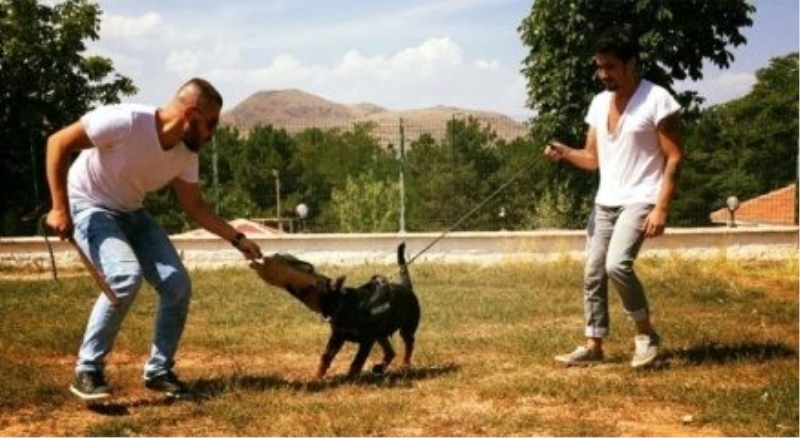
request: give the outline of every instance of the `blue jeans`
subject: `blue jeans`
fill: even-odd
[[[191,282],[187,271],[167,234],[146,210],[142,209],[131,212],[119,212],[79,201],[71,206],[73,220],[75,224],[74,239],[104,276],[121,301],[116,307],[101,293],[90,315],[77,362],[76,371],[103,371],[105,359],[111,350],[123,320],[141,287],[143,278],[160,294],[154,328],[154,339],[150,355],[144,370],[144,377],[148,379],[171,370],[174,365],[174,358],[187,318],[191,295]]]
[[[620,207],[608,207],[595,205],[588,225],[587,248],[587,257],[584,273],[584,297],[585,337],[602,338],[608,334],[610,325],[608,305],[608,287],[609,279],[618,292],[625,310],[629,317],[635,321],[640,321],[649,317],[649,308],[643,287],[634,270],[634,262],[644,241],[643,223],[646,217],[653,208],[652,204],[633,204]]]

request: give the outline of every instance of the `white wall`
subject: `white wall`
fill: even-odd
[[[437,242],[421,255],[415,263],[434,262],[494,263],[498,262],[551,260],[565,257],[579,259],[584,255],[585,231],[551,231],[501,232],[452,232]],[[687,258],[705,258],[723,256],[731,258],[773,260],[789,259],[798,255],[798,227],[721,228],[668,229],[666,235],[646,241],[641,254],[642,258],[674,255]],[[440,233],[380,234],[290,234],[274,237],[254,238],[266,256],[277,252],[288,253],[315,264],[394,264],[396,259],[396,246],[402,241],[407,242],[408,259],[414,257],[427,246],[440,237]],[[242,256],[226,242],[216,238],[198,238],[174,237],[173,240],[189,268],[208,268],[247,265]],[[0,238],[0,268],[6,271],[20,269],[43,272],[50,270],[50,258],[44,239],[40,237]],[[71,246],[54,238],[50,239],[58,268],[79,267],[79,260]]]

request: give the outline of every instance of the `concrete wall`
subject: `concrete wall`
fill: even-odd
[[[370,234],[289,234],[254,239],[266,255],[278,252],[291,254],[315,264],[395,264],[395,247],[402,241],[407,242],[407,254],[410,259],[433,243],[415,262],[474,263],[521,262],[566,258],[579,259],[584,255],[585,231],[549,231],[501,232],[453,232],[438,240],[440,233]],[[642,250],[641,257],[654,257],[675,255],[686,258],[707,258],[723,256],[728,258],[773,260],[790,259],[798,256],[798,227],[793,227],[669,229],[664,236],[647,240]],[[189,268],[216,268],[226,266],[246,266],[243,257],[227,243],[215,237],[176,237],[173,240]],[[40,237],[0,238],[0,269],[11,271],[16,269],[41,272],[50,270],[50,258],[45,240]],[[55,259],[58,269],[79,267],[79,259],[70,245],[55,238],[50,238]]]

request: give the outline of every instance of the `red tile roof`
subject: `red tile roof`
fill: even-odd
[[[735,219],[737,223],[778,225],[796,225],[798,210],[796,203],[797,195],[797,187],[794,183],[785,187],[743,202],[735,212]],[[728,208],[722,208],[711,213],[710,218],[713,223],[728,223],[730,216]]]
[[[278,235],[283,234],[283,232],[274,228],[266,226],[250,220],[238,218],[227,222],[236,229],[236,230],[245,234],[249,237],[261,237]],[[197,229],[177,235],[179,236],[204,237],[213,236],[211,233],[203,229]]]

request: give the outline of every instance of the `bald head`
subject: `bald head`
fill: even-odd
[[[199,107],[209,110],[220,110],[223,104],[223,100],[220,94],[210,82],[200,78],[192,78],[180,87],[176,93],[174,100],[178,103],[185,107]]]
[[[200,78],[192,78],[178,89],[170,103],[161,114],[164,119],[165,126],[179,128],[180,139],[191,151],[198,152],[203,144],[210,140],[217,127],[223,102],[220,93],[207,81]]]

